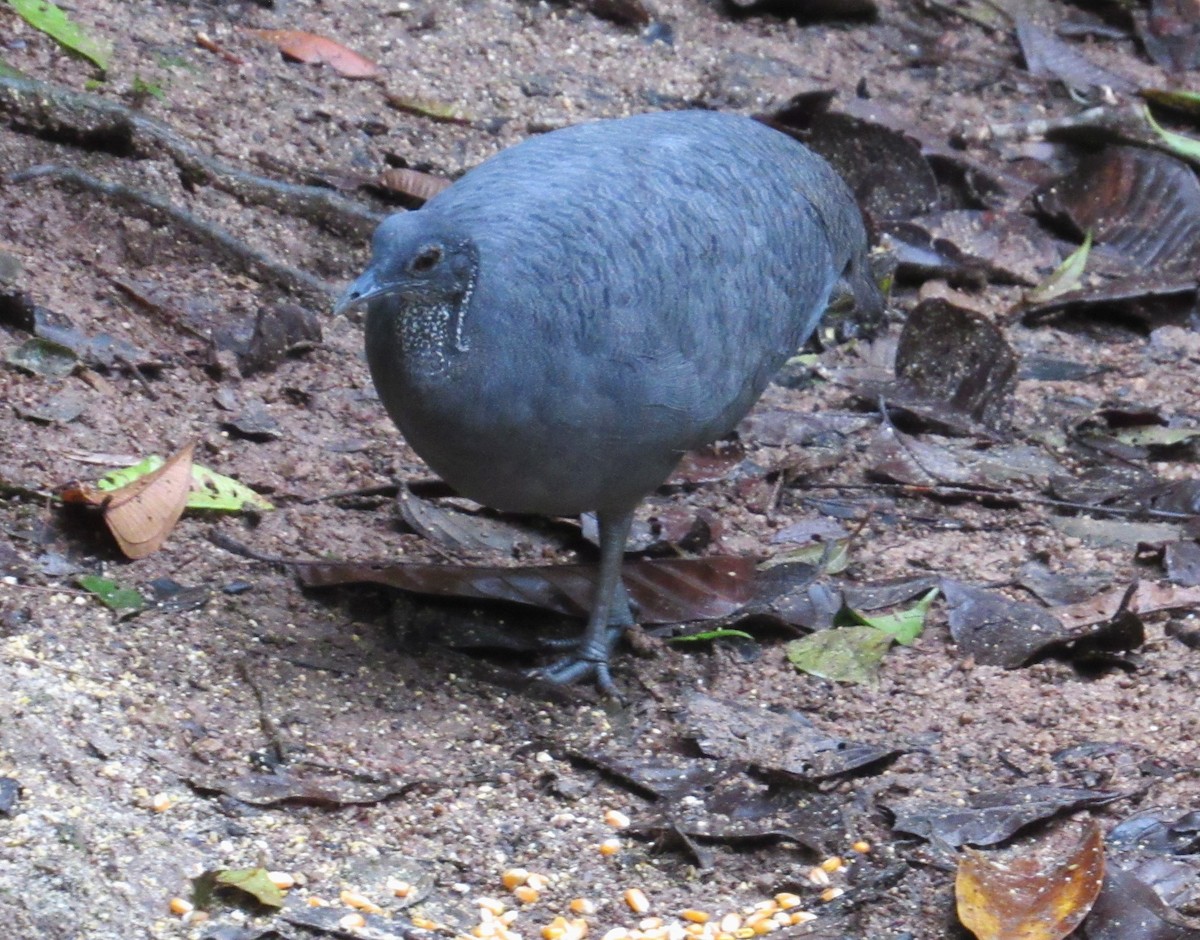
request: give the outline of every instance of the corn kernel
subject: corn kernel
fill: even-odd
[[[631,822],[630,818],[623,812],[615,810],[609,810],[605,813],[603,818],[605,823],[610,826],[617,829],[627,828]]]
[[[185,915],[182,919],[185,923],[192,924],[198,924],[206,921],[211,917],[208,912],[201,910],[195,910]]]
[[[595,913],[596,909],[594,903],[582,897],[570,900],[568,907],[571,912],[580,915],[591,915]]]
[[[831,874],[845,868],[845,861],[839,856],[834,856],[824,860],[819,867]]]
[[[437,921],[418,915],[411,918],[411,923],[417,928],[431,931],[438,930],[440,926]]]
[[[861,854],[868,854],[871,850],[871,844],[865,840],[859,840],[854,842],[851,847],[854,852]]]
[[[413,886],[409,882],[393,877],[388,877],[386,881],[386,887],[395,897],[404,898],[411,894],[413,890]]]
[[[635,914],[642,914],[648,911],[650,906],[650,902],[645,894],[641,889],[636,888],[626,889],[623,896],[626,904]]]
[[[538,873],[529,873],[525,883],[530,887],[537,891],[543,891],[550,885],[550,878],[546,875]]]
[[[159,793],[154,796],[151,801],[151,809],[157,813],[162,813],[169,809],[174,805],[174,801],[165,793]]]
[[[750,927],[741,927],[732,932],[735,940],[747,940],[755,936],[755,931]]]
[[[681,918],[695,924],[704,924],[708,922],[710,918],[709,914],[703,911],[695,909],[685,909],[680,914]]]
[[[194,905],[185,899],[178,897],[170,899],[169,906],[169,910],[176,915],[183,916],[191,913],[194,909]]]
[[[501,878],[502,883],[507,890],[512,891],[518,887],[526,884],[530,874],[525,868],[513,868],[507,870],[502,873]]]
[[[842,896],[845,892],[844,888],[838,887],[831,887],[821,892],[820,897],[822,901],[830,901]]]
[[[340,899],[343,905],[373,914],[382,914],[384,911],[362,894],[348,890],[343,890],[340,894]]]
[[[513,889],[513,895],[517,900],[526,905],[536,903],[540,896],[540,892],[527,884],[520,885]]]
[[[774,900],[780,909],[787,909],[798,906],[801,902],[800,896],[789,892],[782,892],[774,895]]]
[[[268,871],[268,878],[276,887],[282,891],[288,890],[295,886],[296,880],[294,876],[288,872],[276,871]]]
[[[631,935],[629,929],[622,927],[614,927],[606,932],[600,940],[630,940]]]
[[[306,904],[311,907],[323,907],[328,906],[328,902],[324,899],[313,894],[306,899]]]
[[[820,866],[816,866],[809,870],[807,876],[809,881],[813,884],[820,887],[831,885],[831,880],[828,873]]]
[[[792,926],[799,925],[810,922],[817,919],[817,914],[807,911],[797,911],[790,915]]]
[[[648,917],[642,919],[638,924],[638,929],[644,931],[651,931],[662,927],[664,923],[662,917]]]
[[[599,851],[602,856],[609,857],[618,854],[621,850],[621,843],[619,839],[611,838],[600,843],[599,847]]]
[[[346,930],[352,930],[361,928],[366,926],[366,921],[362,914],[356,913],[350,913],[339,919],[338,924],[339,928]]]
[[[720,932],[732,934],[742,927],[742,919],[737,913],[729,913],[724,915],[719,923]]]

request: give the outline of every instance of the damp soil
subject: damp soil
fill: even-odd
[[[787,628],[744,623],[755,639],[678,645],[648,635],[620,653],[613,672],[625,702],[523,682],[521,671],[545,659],[526,649],[456,649],[455,636],[480,624],[565,631],[573,622],[520,607],[395,595],[377,586],[302,589],[291,570],[217,547],[214,532],[267,557],[506,565],[595,561],[572,524],[490,554],[449,548],[403,524],[387,486],[431,477],[385,416],[366,373],[359,320],[333,314],[318,285],[292,291],[175,224],[48,177],[0,186],[0,252],[19,261],[21,289],[84,331],[136,348],[60,379],[0,366],[0,776],[11,784],[0,814],[0,933],[16,938],[351,936],[221,898],[199,922],[168,910],[203,871],[260,867],[294,874],[293,913],[352,888],[384,908],[380,936],[401,936],[412,915],[462,933],[480,922],[479,897],[521,908],[511,930],[533,939],[577,897],[592,901],[591,935],[696,908],[717,917],[791,890],[818,919],[786,936],[955,938],[953,855],[893,829],[887,803],[916,795],[952,802],[996,788],[1032,784],[1104,788],[1122,798],[1071,816],[1107,827],[1143,808],[1175,816],[1200,807],[1200,654],[1173,636],[1186,610],[1146,615],[1144,645],[1086,669],[1055,655],[1012,669],[979,664],[956,647],[940,600],[916,644],[892,649],[873,684],[834,683],[798,672],[786,659]],[[947,139],[975,126],[1025,121],[1051,110],[1044,83],[1021,80],[1009,37],[899,0],[883,0],[878,19],[800,24],[767,15],[735,19],[716,3],[654,0],[652,30],[595,17],[582,6],[495,0],[457,4],[94,2],[71,11],[83,26],[113,43],[113,68],[93,93],[170,125],[200,151],[250,173],[328,187],[380,214],[390,208],[354,184],[400,165],[451,178],[528,134],[586,119],[691,105],[761,113],[806,90],[869,95]],[[824,351],[811,377],[770,391],[760,408],[867,414],[835,459],[805,467],[805,451],[741,439],[751,461],[795,472],[665,489],[641,513],[701,513],[720,529],[698,552],[778,559],[790,546],[773,535],[826,512],[854,532],[841,584],[942,575],[1003,591],[1031,561],[1117,586],[1162,576],[1129,542],[1063,527],[1070,514],[1045,504],[966,498],[936,500],[880,484],[869,472],[869,443],[885,418],[863,408],[849,379],[870,360],[863,344]],[[662,829],[649,790],[616,771],[698,756],[692,710],[698,693],[730,703],[799,711],[830,737],[901,752],[869,768],[825,777],[811,788],[834,808],[809,836],[706,839],[700,853]],[[969,303],[999,324],[1024,360],[1078,363],[1086,377],[1018,380],[1011,424],[1024,434],[1118,401],[1193,416],[1199,347],[1193,333],[1022,324],[1009,314],[1019,288],[975,285]],[[368,238],[247,202],[190,178],[167,156],[130,152],[120,139],[40,135],[16,119],[0,130],[0,173],[53,164],[158,195],[265,255],[338,289],[366,264]],[[94,515],[66,511],[43,494],[193,440],[198,461],[263,493],[277,508],[252,514],[187,513],[159,553],[124,562]],[[247,330],[261,311],[291,303],[315,316],[321,336],[256,373],[210,343],[213,329]],[[325,68],[286,60],[246,28],[299,28],[334,38],[382,65],[381,81],[350,81]],[[83,91],[94,71],[0,9],[3,60],[27,75]],[[105,609],[74,580],[91,572],[149,592],[156,580],[193,592],[125,618]],[[499,881],[513,867],[549,876],[538,900],[522,907]],[[453,122],[388,106],[384,91],[458,114]],[[1152,465],[1162,477],[1188,479],[1195,465],[1175,452]],[[917,298],[912,287],[893,294],[891,339]],[[1099,54],[1144,70],[1132,43],[1112,43]],[[811,869],[833,855],[848,860],[824,885]],[[391,895],[389,877],[419,886],[408,900]],[[10,324],[0,331],[6,351],[29,336]],[[627,889],[645,891],[648,914],[630,911]],[[946,53],[936,63],[917,55],[917,41]],[[226,58],[196,44],[200,32],[231,54]],[[610,809],[629,816],[629,830],[611,826]]]

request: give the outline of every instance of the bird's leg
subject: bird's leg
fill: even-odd
[[[626,542],[634,516],[631,510],[620,514],[598,512],[598,518],[601,554],[599,576],[589,619],[584,633],[573,653],[538,672],[541,678],[559,684],[571,683],[586,677],[594,677],[597,685],[603,692],[616,694],[609,668],[610,656],[619,639],[634,622],[628,595],[621,581],[621,569]]]

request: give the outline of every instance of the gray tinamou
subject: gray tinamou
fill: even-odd
[[[616,641],[635,620],[619,573],[631,519],[641,499],[665,481],[684,452],[725,435],[749,411],[779,367],[813,332],[839,279],[852,291],[860,308],[877,313],[882,302],[867,270],[864,224],[849,190],[826,162],[789,137],[745,117],[687,110],[578,125],[530,139],[481,164],[418,210],[392,215],[374,233],[372,263],[341,297],[337,310],[367,302],[366,348],[369,367],[383,404],[414,450],[460,494],[499,510],[555,515],[597,512],[601,546],[600,572],[589,622],[577,648],[540,674],[559,683],[590,677],[610,692],[609,658]]]

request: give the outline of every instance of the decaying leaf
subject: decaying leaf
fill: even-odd
[[[351,79],[369,79],[378,76],[381,70],[377,64],[332,39],[303,31],[282,29],[270,30],[251,29],[251,33],[276,45],[284,56],[308,64],[326,64],[343,77]]]
[[[1027,294],[1027,301],[1031,303],[1042,303],[1074,289],[1078,287],[1085,269],[1092,245],[1091,231],[1089,231],[1080,247],[1070,254],[1055,270],[1048,278]]]
[[[1008,855],[1002,863],[981,852],[966,848],[960,858],[956,881],[957,908],[960,921],[980,940],[1060,940],[1072,932],[1087,915],[1100,892],[1105,870],[1104,841],[1099,827],[1093,826],[1070,856],[1052,865],[1045,865],[1032,853],[1015,857]]]
[[[378,178],[378,186],[387,191],[407,198],[415,207],[427,201],[451,185],[452,181],[443,177],[409,168],[390,168],[382,171]]]
[[[193,889],[201,907],[207,906],[215,889],[230,889],[264,906],[275,908],[281,907],[283,903],[283,893],[271,879],[268,871],[263,868],[246,868],[242,869],[218,869],[205,872],[193,879]]]
[[[167,459],[162,466],[109,493],[102,505],[103,517],[123,554],[134,560],[146,557],[161,547],[183,513],[191,486],[192,457],[196,444],[191,442]]]

